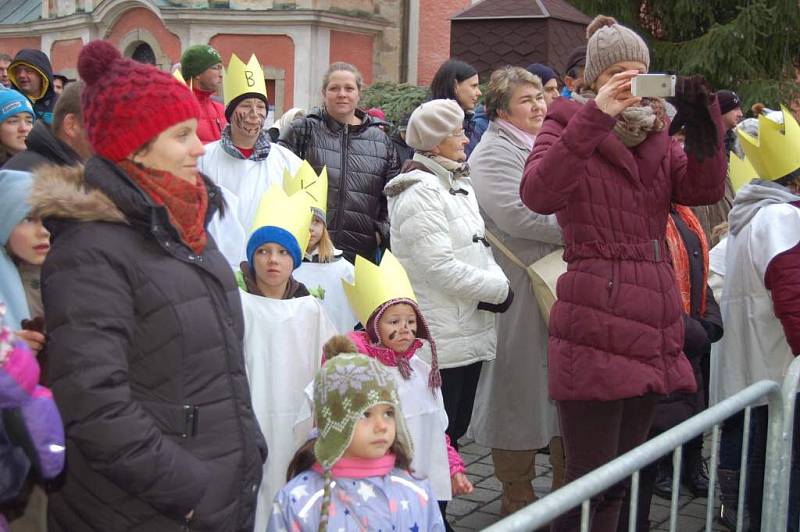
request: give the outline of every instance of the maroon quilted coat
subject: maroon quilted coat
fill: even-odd
[[[593,100],[583,105],[561,97],[551,107],[525,168],[520,190],[522,201],[531,209],[542,214],[556,213],[563,233],[568,271],[559,278],[549,326],[549,393],[554,400],[613,400],[638,396],[651,392],[666,394],[675,391],[694,391],[696,386],[691,365],[682,352],[684,329],[680,299],[665,243],[665,231],[671,201],[691,206],[714,203],[723,197],[727,165],[722,137],[723,128],[718,104],[714,101],[710,109],[719,133],[719,151],[714,158],[700,162],[690,156],[664,131],[652,134],[636,148],[626,148],[611,130],[617,120],[599,110]]]

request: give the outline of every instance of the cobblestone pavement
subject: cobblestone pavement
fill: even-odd
[[[475,488],[473,493],[457,498],[448,504],[448,519],[456,532],[463,532],[481,530],[487,526],[500,520],[500,508],[501,484],[493,475],[494,470],[490,450],[465,438],[461,440],[460,452],[467,466],[467,473]],[[676,531],[681,532],[698,532],[705,529],[706,498],[693,499],[684,488],[679,501],[679,510]],[[536,477],[533,483],[535,493],[540,497],[547,495],[550,491],[552,472],[548,455],[538,453],[536,457]],[[654,531],[669,531],[670,501],[654,496],[650,516]],[[727,531],[724,527],[715,524],[713,531]],[[717,499],[716,503],[717,509],[719,504]]]

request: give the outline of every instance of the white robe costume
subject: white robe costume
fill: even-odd
[[[262,195],[274,184],[282,187],[285,168],[294,176],[302,161],[291,151],[275,143],[271,144],[269,154],[265,160],[257,161],[234,158],[224,151],[220,140],[206,145],[204,154],[198,161],[199,170],[216,184],[222,187],[224,196],[228,204],[228,214],[219,222],[216,214],[211,224],[211,232],[220,249],[234,269],[238,269],[239,262],[244,259],[238,256],[239,250],[243,254],[247,239],[241,240],[241,234],[249,234]],[[239,221],[237,225],[233,220]]]
[[[263,467],[263,476],[258,495],[255,524],[255,530],[264,531],[271,513],[274,496],[286,482],[286,470],[297,449],[307,438],[312,422],[295,425],[300,410],[306,403],[304,388],[314,377],[321,364],[323,344],[338,332],[318,300],[311,295],[283,301],[255,295],[240,291],[245,322],[244,355],[254,412],[269,449],[268,458]]]
[[[293,272],[294,278],[304,284],[310,292],[314,293],[320,300],[329,317],[336,327],[340,334],[344,334],[352,330],[358,322],[352,311],[343,288],[342,278],[353,284],[354,268],[352,264],[343,258],[338,259],[328,263],[308,262],[304,261],[298,269]]]

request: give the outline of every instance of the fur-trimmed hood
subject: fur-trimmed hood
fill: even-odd
[[[97,221],[128,224],[127,218],[107,194],[96,188],[90,190],[84,178],[85,167],[81,166],[68,167],[48,165],[40,168],[34,173],[34,183],[28,200],[32,214],[43,219],[58,218],[84,222]]]

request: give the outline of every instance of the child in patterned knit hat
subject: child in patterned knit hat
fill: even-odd
[[[344,337],[336,336],[326,344],[327,363],[318,371],[314,384],[315,423],[319,432],[318,437],[309,441],[298,451],[287,472],[288,482],[275,498],[272,515],[267,530],[271,532],[304,532],[340,530],[444,531],[444,525],[428,482],[414,477],[409,470],[413,452],[413,445],[402,414],[394,381],[379,361],[350,351],[353,345]]]

